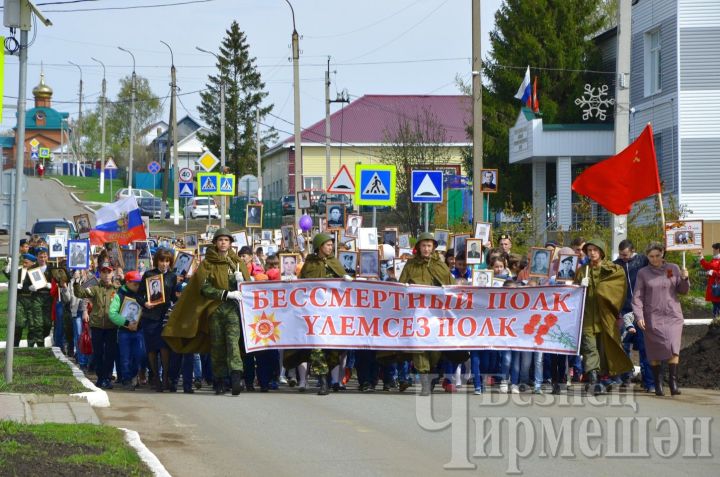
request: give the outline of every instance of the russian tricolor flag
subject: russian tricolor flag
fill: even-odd
[[[95,213],[96,217],[96,227],[90,231],[90,242],[94,245],[100,245],[110,242],[117,242],[121,245],[125,245],[137,240],[146,240],[146,236],[142,220],[141,214],[134,196],[130,196],[101,208]]]
[[[537,97],[537,76],[531,90],[531,83],[530,70],[528,66],[523,80],[514,98],[521,100],[523,104],[537,114],[539,111],[539,103]]]

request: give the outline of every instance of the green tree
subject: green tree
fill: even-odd
[[[225,106],[226,164],[232,172],[239,176],[250,173],[257,174],[256,161],[255,128],[256,108],[260,113],[260,122],[273,109],[272,105],[262,106],[262,102],[268,94],[265,90],[265,85],[255,63],[256,59],[250,56],[249,45],[237,22],[233,21],[219,48],[219,61],[217,65],[218,73],[208,77],[207,89],[201,93],[201,104],[198,108],[201,117],[211,132],[199,135],[204,144],[216,155],[220,157],[220,97],[221,83],[225,84]],[[276,134],[272,131],[261,138],[263,145],[276,138]]]
[[[521,105],[514,97],[525,73],[525,65],[530,65],[532,77],[538,76],[538,93],[541,113],[545,124],[581,122],[581,112],[574,103],[574,99],[581,95],[584,83],[597,83],[598,74],[584,71],[600,69],[600,54],[594,38],[602,29],[606,21],[606,0],[506,0],[495,16],[495,28],[490,35],[491,49],[483,64],[484,83],[483,90],[483,162],[485,167],[499,169],[501,186],[494,203],[505,204],[510,200],[517,209],[524,203],[532,200],[531,176],[529,166],[509,165],[508,133],[518,116]],[[466,154],[466,169],[472,174],[472,153]],[[607,84],[612,81],[613,75],[603,74],[598,77]]]

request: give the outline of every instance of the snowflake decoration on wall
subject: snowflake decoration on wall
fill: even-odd
[[[583,109],[583,120],[587,120],[591,118],[596,117],[602,121],[606,120],[606,109],[615,103],[614,98],[607,98],[608,92],[608,85],[603,85],[596,89],[589,84],[585,84],[584,89],[584,93],[582,97],[575,99],[575,104],[579,106]]]

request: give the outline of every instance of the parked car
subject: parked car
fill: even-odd
[[[220,213],[217,205],[213,198],[205,197],[195,197],[184,207],[184,215],[193,219],[200,216],[208,217],[208,215],[213,218],[219,218]]]
[[[284,195],[281,200],[282,208],[282,215],[293,215],[295,212],[295,201],[296,199],[294,195]]]
[[[132,193],[138,201],[143,198],[155,198],[154,194],[146,190],[142,189],[133,188]],[[116,192],[115,197],[115,201],[129,197],[130,193],[130,189],[126,188],[122,188]]]
[[[73,239],[77,237],[77,231],[74,223],[63,218],[50,218],[46,219],[38,219],[33,225],[30,234],[40,236],[46,240],[48,235],[55,234],[55,228],[66,228],[70,230],[70,238]]]
[[[345,205],[346,210],[347,214],[353,212],[353,206],[352,201],[349,195],[345,194],[328,195],[323,192],[314,203],[312,208],[314,209],[316,213],[322,214],[326,213],[327,203],[341,203]]]
[[[147,216],[151,218],[162,218],[161,214],[162,212],[162,199],[158,198],[142,198],[138,200],[138,203],[142,216]],[[170,208],[166,203],[166,209],[165,218],[170,218]]]

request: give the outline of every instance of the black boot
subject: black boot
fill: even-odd
[[[658,396],[664,396],[663,383],[663,377],[661,372],[662,366],[661,364],[659,365],[651,365],[652,372],[655,383],[655,394]]]
[[[677,363],[673,364],[668,364],[669,372],[669,384],[671,395],[681,395],[681,391],[679,389],[677,381],[678,364]]]
[[[603,394],[605,392],[605,388],[602,383],[600,383],[598,376],[598,371],[594,370],[590,372],[590,386],[592,391],[595,396]]]
[[[244,388],[243,371],[231,371],[230,375],[231,381],[231,389],[232,395],[238,395]]]
[[[317,394],[322,396],[330,394],[329,393],[329,388],[327,378],[325,375],[319,377],[319,383],[320,387]]]
[[[213,389],[216,395],[220,395],[224,394],[225,390],[224,387],[224,383],[222,379],[214,379],[213,382]]]
[[[432,388],[430,376],[427,374],[422,374],[420,375],[420,379],[421,387],[420,396],[429,396],[431,393]]]

